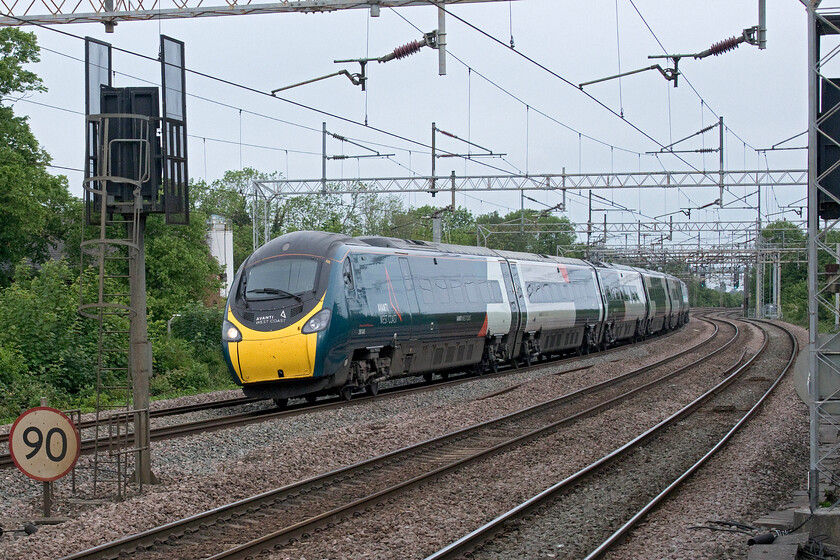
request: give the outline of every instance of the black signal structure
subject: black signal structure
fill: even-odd
[[[167,36],[160,36],[161,87],[114,87],[112,83],[112,49],[110,44],[88,38],[85,43],[86,151],[84,189],[86,222],[100,227],[98,235],[82,240],[82,268],[98,271],[98,289],[80,289],[79,313],[97,321],[99,330],[96,381],[96,435],[113,434],[114,446],[95,448],[94,495],[101,495],[96,481],[108,482],[117,498],[124,496],[132,456],[135,473],[130,479],[142,485],[157,481],[151,468],[150,435],[148,412],[152,360],[147,328],[144,236],[147,216],[154,213],[165,214],[166,224],[189,224],[189,208],[184,44]],[[99,397],[103,391],[126,397],[119,406]],[[120,288],[128,279],[128,294]]]
[[[187,224],[189,220],[184,43],[165,36],[160,36],[160,55],[162,87],[112,87],[112,45],[86,37],[86,114],[87,118],[85,184],[86,215],[90,224],[98,223],[95,214],[103,210],[109,214],[127,214],[137,212],[141,214],[165,213],[167,224]]]

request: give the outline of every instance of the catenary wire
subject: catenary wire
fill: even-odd
[[[197,76],[262,96],[267,97],[344,122],[365,128],[408,143],[430,149],[430,145],[378,127],[367,125],[356,120],[285,98],[273,95],[250,86],[203,72],[185,67],[184,71]],[[26,22],[44,29],[79,40],[84,42],[85,38],[53,27],[38,23]],[[159,59],[133,51],[112,45],[111,48],[116,51],[157,63],[159,63]],[[479,165],[505,173],[506,171],[482,161],[475,161]],[[9,18],[24,22],[21,18],[9,15]],[[458,156],[445,150],[439,150],[453,156]]]

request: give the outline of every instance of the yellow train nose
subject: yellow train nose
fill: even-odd
[[[246,337],[240,342],[236,343],[237,347],[240,376],[243,382],[250,383],[287,379],[311,377],[313,373],[317,338],[317,334],[303,335],[295,328],[291,328],[296,332],[281,336],[270,338],[250,340]]]

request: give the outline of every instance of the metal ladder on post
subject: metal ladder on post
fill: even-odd
[[[148,423],[148,410],[140,411],[132,410],[132,390],[130,324],[137,311],[131,308],[130,289],[132,279],[131,264],[139,247],[137,235],[142,205],[141,186],[148,178],[150,171],[150,126],[147,118],[134,115],[92,115],[88,117],[88,142],[97,141],[94,173],[83,181],[85,196],[99,201],[98,236],[81,241],[80,314],[96,321],[98,330],[98,348],[95,404],[93,486],[94,498],[112,496],[121,499],[125,497],[135,456],[139,449],[135,443],[134,426],[139,414],[145,414]],[[114,143],[134,142],[140,155],[139,178],[116,177],[112,171],[112,148]],[[113,119],[129,119],[139,122],[140,138],[129,140],[110,140],[109,132]],[[133,193],[133,202],[114,203],[114,189],[124,189],[127,184]],[[91,280],[96,282],[95,294],[89,287]]]

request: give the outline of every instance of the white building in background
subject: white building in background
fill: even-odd
[[[233,255],[233,234],[224,217],[217,215],[211,215],[209,222],[209,230],[207,236],[207,241],[210,248],[210,253],[220,264],[223,268],[223,274],[221,278],[221,286],[220,295],[224,298],[228,296],[229,289],[235,273]]]

